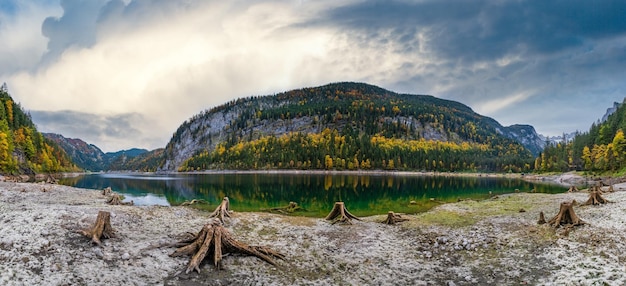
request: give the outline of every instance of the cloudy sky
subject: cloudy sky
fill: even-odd
[[[80,138],[109,152],[134,147],[150,149],[164,147],[180,123],[199,112],[238,97],[271,94],[292,89],[343,81],[367,82],[396,92],[433,95],[467,104],[478,113],[492,117],[504,125],[531,124],[543,135],[556,135],[577,130],[586,131],[615,101],[622,102],[626,93],[626,1],[523,1],[444,1],[440,0],[398,1],[318,0],[314,1],[108,0],[0,0],[0,82],[6,82],[10,93],[33,117],[40,131],[59,133],[67,137]]]

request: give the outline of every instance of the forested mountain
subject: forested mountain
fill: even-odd
[[[574,169],[578,170],[595,171],[614,171],[626,168],[626,141],[624,133],[626,130],[626,106],[623,104],[614,104],[613,108],[608,108],[607,113],[602,120],[592,124],[588,132],[581,133],[577,133],[571,141],[558,143],[548,145],[536,160],[535,167],[537,171],[565,171]]]
[[[77,166],[87,171],[155,171],[162,163],[163,148],[158,149],[151,151],[136,148],[114,152],[109,152],[105,153],[95,145],[87,143],[80,139],[72,138],[67,138],[59,134],[47,133],[43,133],[44,137],[54,142],[63,148]]]
[[[193,170],[223,168],[236,169],[391,169],[453,171],[527,171],[531,169],[534,156],[521,142],[525,142],[534,151],[541,150],[542,146],[537,146],[537,135],[532,126],[503,127],[493,119],[479,115],[463,104],[426,95],[399,94],[363,83],[337,83],[318,87],[300,89],[268,96],[242,98],[205,111],[184,122],[173,135],[165,150],[164,170]]]
[[[13,99],[9,94],[5,83],[0,88],[0,173],[5,174],[28,174],[39,173],[79,171],[78,167],[74,165],[69,157],[62,148],[60,148],[53,142],[45,138],[36,128],[29,114],[24,111],[19,103],[15,103]]]

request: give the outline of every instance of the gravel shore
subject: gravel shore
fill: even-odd
[[[109,206],[100,190],[87,190],[58,185],[0,182],[0,285],[7,285],[505,285],[519,284],[542,285],[626,285],[626,184],[614,185],[615,192],[603,195],[612,203],[599,206],[576,206],[575,211],[586,224],[569,231],[536,224],[540,212],[544,212],[547,220],[556,214],[562,201],[585,202],[589,194],[583,192],[555,194],[519,193],[497,197],[483,201],[466,201],[442,205],[423,214],[402,216],[410,219],[398,225],[385,225],[380,223],[386,216],[367,217],[350,225],[332,225],[322,219],[296,217],[262,213],[236,213],[224,224],[237,240],[253,245],[267,246],[287,256],[275,267],[254,257],[228,255],[224,257],[222,270],[217,270],[209,263],[202,264],[200,273],[178,274],[188,263],[189,257],[169,257],[176,248],[166,247],[188,232],[197,232],[210,220],[209,213],[186,207],[138,206]],[[93,224],[99,210],[111,212],[111,222],[118,235],[97,246],[76,232]]]

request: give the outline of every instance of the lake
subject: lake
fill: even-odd
[[[136,205],[177,205],[193,199],[202,199],[209,203],[194,205],[200,208],[212,211],[222,200],[224,196],[229,196],[231,210],[247,212],[286,206],[291,202],[295,202],[305,210],[293,214],[302,216],[325,217],[336,201],[343,201],[350,212],[358,216],[366,216],[386,213],[391,210],[398,213],[420,213],[440,204],[466,199],[482,200],[494,195],[513,193],[516,189],[522,192],[558,193],[567,191],[567,187],[551,184],[528,182],[523,180],[499,177],[416,175],[374,174],[311,174],[289,173],[235,173],[233,174],[177,174],[173,175],[133,174],[93,174],[61,179],[58,183],[75,187],[101,190],[110,186],[113,191],[125,195],[125,201],[133,200]]]

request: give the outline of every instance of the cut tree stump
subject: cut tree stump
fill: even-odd
[[[184,273],[188,273],[195,270],[200,274],[200,265],[207,255],[217,269],[220,269],[223,256],[226,253],[236,253],[254,256],[272,265],[277,266],[272,258],[285,259],[283,255],[267,247],[261,246],[250,246],[234,239],[226,228],[216,219],[211,222],[206,224],[198,234],[186,240],[181,241],[176,245],[181,246],[169,256],[174,257],[185,255],[192,255],[192,256]]]
[[[109,187],[107,187],[103,189],[102,194],[103,195],[107,196],[112,194],[112,189]]]
[[[581,205],[596,205],[608,203],[609,201],[602,197],[602,192],[600,188],[596,188],[590,192],[588,200],[584,203]]]
[[[402,218],[401,215],[397,214],[396,215],[393,211],[389,211],[387,217],[382,223],[392,225],[401,222],[410,220],[407,218]]]
[[[579,190],[576,186],[572,185],[568,190],[568,192],[578,192]]]
[[[351,214],[346,208],[344,204],[344,202],[335,202],[333,209],[331,211],[325,219],[326,220],[331,220],[333,225],[334,224],[338,222],[350,224],[352,219],[360,220],[359,218]]]
[[[110,238],[114,237],[114,230],[111,225],[110,220],[110,212],[103,211],[99,211],[96,220],[95,224],[89,229],[80,230],[77,232],[89,238],[91,238],[92,242],[98,245],[102,245],[101,244],[100,238]]]
[[[112,205],[134,205],[134,203],[132,200],[129,202],[123,202],[121,197],[119,194],[115,193],[113,193],[111,197],[107,200],[107,204]]]
[[[229,197],[224,197],[221,203],[220,204],[210,216],[211,217],[216,217],[221,221],[219,222],[224,223],[224,217],[230,217],[229,201]]]
[[[575,213],[573,207],[573,202],[562,202],[560,205],[560,209],[557,215],[548,221],[549,225],[557,228],[560,226],[576,226],[585,224],[585,222],[580,219]]]

